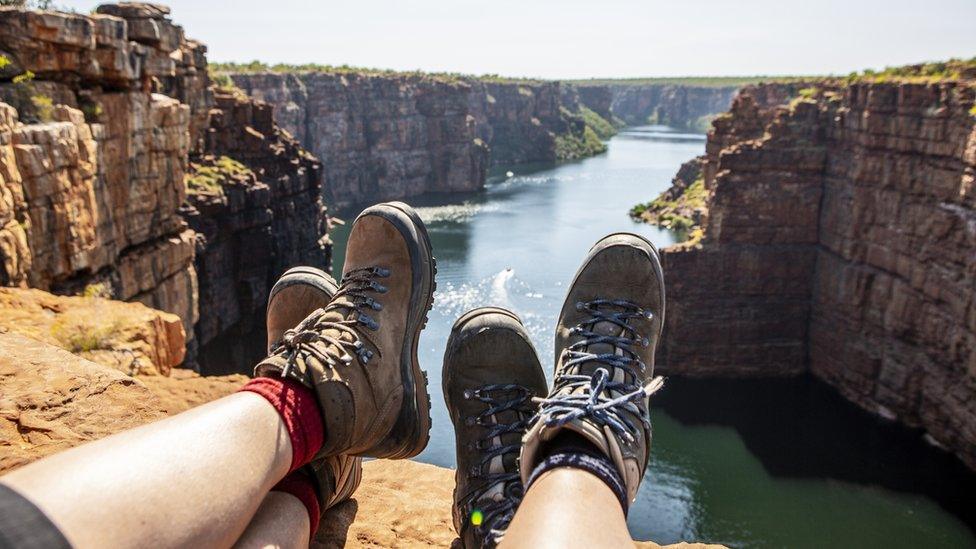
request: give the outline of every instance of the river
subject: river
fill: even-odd
[[[918,435],[866,415],[813,379],[771,381],[707,381],[671,380],[652,403],[653,445],[650,465],[628,522],[633,537],[667,543],[684,540],[723,543],[731,547],[976,547],[976,513],[969,504],[976,491],[976,477],[947,455],[923,443]],[[484,192],[425,197],[409,200],[427,224],[438,263],[438,289],[428,325],[421,337],[421,365],[429,372],[433,423],[430,444],[417,460],[448,467],[455,466],[453,430],[441,392],[441,365],[444,346],[454,320],[470,308],[494,304],[515,310],[524,320],[550,379],[553,361],[552,333],[568,284],[589,247],[603,235],[617,231],[639,232],[660,247],[675,243],[674,233],[631,221],[625,213],[635,203],[651,199],[666,188],[681,163],[704,152],[704,136],[677,132],[661,126],[630,128],[610,140],[607,154],[573,163],[509,167],[494,170]],[[335,228],[335,272],[340,274],[348,228]],[[352,220],[357,212],[343,212],[342,217]]]

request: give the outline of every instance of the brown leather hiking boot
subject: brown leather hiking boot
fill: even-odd
[[[326,307],[338,290],[338,286],[333,278],[323,271],[312,267],[300,266],[288,270],[279,279],[270,291],[266,317],[269,353],[280,342],[285,331],[296,326],[310,314],[318,309]],[[345,455],[337,455],[318,459],[306,465],[304,469],[315,483],[322,512],[349,498],[357,488],[362,478],[362,458]]]
[[[285,331],[295,327],[310,314],[316,310],[327,306],[339,288],[332,276],[321,270],[313,267],[300,266],[289,269],[281,276],[270,291],[266,312],[267,338],[267,347],[269,355],[280,341]]]
[[[517,459],[521,448],[521,439],[536,408],[531,398],[546,395],[547,384],[540,362],[525,330],[517,316],[503,309],[483,308],[468,312],[455,323],[445,351],[442,380],[445,399],[455,428],[457,465],[453,513],[454,526],[466,548],[493,546],[510,522],[523,494]]]
[[[416,455],[427,445],[430,423],[426,378],[417,358],[418,340],[432,302],[435,268],[428,237],[419,216],[405,203],[386,203],[370,207],[359,215],[352,226],[347,246],[343,278],[333,299],[326,307],[316,310],[297,326],[286,331],[271,355],[256,366],[255,375],[289,377],[306,385],[316,392],[323,415],[326,437],[318,456],[346,454],[386,458],[407,458]]]
[[[557,325],[555,339],[555,377],[553,389],[540,405],[539,417],[526,435],[521,456],[521,472],[524,483],[544,455],[546,443],[567,430],[577,433],[611,459],[624,482],[629,503],[634,500],[649,458],[651,435],[648,407],[649,396],[663,385],[662,378],[653,378],[654,354],[663,329],[665,300],[663,272],[657,251],[649,241],[636,235],[623,233],[607,236],[594,245],[585,259],[568,291]]]

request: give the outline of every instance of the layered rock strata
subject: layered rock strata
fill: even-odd
[[[67,295],[97,288],[113,298],[140,302],[179,315],[188,338],[190,366],[200,347],[221,335],[239,337],[238,325],[246,318],[257,318],[271,280],[292,264],[305,263],[328,267],[327,221],[320,198],[320,164],[277,128],[271,107],[242,98],[214,93],[207,72],[206,47],[185,37],[182,28],[168,20],[168,8],[151,4],[127,3],[100,6],[93,15],[33,11],[22,8],[0,8],[0,92],[0,141],[0,285],[38,288]],[[254,178],[213,200],[195,192],[188,200],[186,182],[192,157],[195,165],[224,155],[244,163]],[[198,270],[206,277],[198,291]]]
[[[449,81],[415,75],[385,75],[313,72],[297,74],[271,73],[233,75],[234,82],[251,96],[276,106],[283,127],[298,138],[306,148],[324,162],[324,187],[327,200],[339,207],[366,201],[402,198],[428,192],[472,191],[481,187],[487,168],[487,147],[476,137],[474,122],[468,111],[469,84],[458,81]]]
[[[669,296],[669,321],[661,357],[666,372],[700,376],[791,375],[809,371],[833,385],[850,400],[880,415],[923,430],[932,441],[949,449],[976,469],[976,269],[976,114],[976,88],[971,80],[924,83],[888,82],[823,83],[806,87],[773,85],[745,88],[734,101],[731,111],[717,119],[709,136],[703,172],[709,196],[702,244],[664,250]]]
[[[329,270],[331,249],[328,239],[328,218],[320,196],[321,164],[275,124],[271,105],[236,94],[218,91],[205,146],[207,154],[191,163],[188,200],[180,212],[198,234],[196,264],[199,280],[200,322],[196,325],[197,342],[203,349],[198,358],[200,369],[206,372],[226,372],[245,368],[263,355],[264,313],[268,294],[276,278],[293,265],[310,265]]]
[[[408,197],[427,192],[475,191],[483,185],[488,165],[553,161],[585,157],[605,151],[605,147],[580,114],[580,103],[573,89],[558,82],[508,81],[397,73],[314,72],[274,73],[232,73],[232,80],[249,95],[275,105],[280,124],[324,162],[324,191],[328,200],[340,207],[356,203]]]

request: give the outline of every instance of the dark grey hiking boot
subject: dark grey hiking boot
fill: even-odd
[[[493,546],[512,518],[523,494],[517,461],[524,432],[536,409],[531,398],[546,395],[547,383],[537,355],[519,318],[505,309],[483,308],[468,312],[455,323],[445,351],[442,380],[445,399],[455,428],[457,461],[453,514],[455,528],[465,548]]]
[[[338,286],[333,278],[323,271],[312,267],[300,266],[288,270],[274,285],[269,295],[266,317],[269,353],[280,342],[285,331],[296,326],[317,309],[326,307],[338,290]],[[315,483],[322,512],[350,498],[359,485],[362,477],[362,458],[345,455],[337,455],[316,459],[302,468]]]
[[[651,429],[648,412],[648,398],[664,383],[661,378],[653,378],[654,354],[663,329],[665,300],[663,272],[657,251],[649,241],[636,235],[623,233],[606,236],[590,250],[568,291],[557,325],[555,339],[555,377],[553,389],[540,405],[539,417],[525,437],[521,458],[522,476],[525,482],[545,453],[546,444],[562,432],[575,432],[591,443],[614,463],[626,487],[628,502],[634,500],[648,461],[651,443]]]
[[[405,203],[386,203],[369,207],[357,217],[350,231],[342,280],[336,293],[328,305],[313,312],[295,328],[286,330],[271,355],[256,366],[255,375],[289,377],[316,391],[327,436],[318,456],[345,454],[387,458],[409,458],[422,451],[428,440],[430,423],[426,376],[419,366],[417,355],[418,340],[432,302],[435,269],[429,239],[419,216]]]

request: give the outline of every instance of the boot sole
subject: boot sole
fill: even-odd
[[[433,293],[436,289],[436,264],[427,230],[419,216],[409,205],[401,202],[391,202],[369,207],[361,215],[378,215],[391,222],[401,233],[408,242],[414,240],[407,225],[413,226],[419,244],[414,250],[411,246],[411,266],[413,274],[413,281],[404,346],[401,352],[401,378],[404,388],[404,399],[397,420],[387,437],[370,452],[370,456],[394,459],[404,459],[416,456],[425,448],[429,440],[431,423],[427,373],[420,367],[418,355],[419,338],[428,321],[428,316],[433,304]]]

